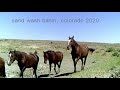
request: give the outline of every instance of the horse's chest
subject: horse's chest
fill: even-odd
[[[18,62],[18,66],[21,67],[25,66],[24,65],[24,63]]]
[[[71,52],[72,57],[76,58],[80,55],[79,54],[75,52]]]

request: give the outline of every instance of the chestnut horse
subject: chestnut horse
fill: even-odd
[[[53,62],[54,66],[54,70],[57,75],[60,71],[61,63],[63,59],[63,53],[59,51],[55,51],[57,52],[53,51],[50,50],[45,52],[43,51],[44,56],[43,54],[44,60],[45,65],[46,64],[48,59],[49,61],[49,66],[50,70],[49,75],[51,74],[51,65]],[[58,69],[59,69],[57,73],[56,68],[56,63],[58,65]]]
[[[5,68],[5,63],[3,59],[3,58],[0,57],[0,76],[2,77],[6,77]]]
[[[87,48],[89,47],[85,44],[81,44],[79,45],[74,39],[74,35],[73,37],[69,37],[67,48],[69,50],[71,46],[72,50],[71,53],[74,65],[74,72],[76,72],[76,67],[77,63],[79,60],[80,58],[82,63],[81,70],[84,70],[85,65],[86,61],[89,51],[93,53],[95,50],[96,49],[91,48]],[[77,59],[77,60],[74,59],[78,58]],[[84,57],[84,61],[83,59]]]
[[[18,61],[18,65],[20,69],[21,73],[20,71],[20,77],[24,78],[23,77],[23,72],[24,72],[26,68],[31,68],[32,66],[33,70],[33,76],[34,74],[37,79],[37,75],[36,72],[39,60],[39,58],[36,51],[32,54],[33,53],[28,54],[24,52],[17,51],[13,50],[15,51],[10,51],[9,54],[10,60],[8,62],[8,66],[10,66],[16,59]]]

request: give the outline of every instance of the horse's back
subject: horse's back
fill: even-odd
[[[59,51],[54,51],[50,50],[45,53],[48,53],[49,57],[48,61],[49,60],[54,63],[57,62],[61,61],[63,58],[63,53]]]
[[[80,44],[80,50],[79,51],[82,57],[86,56],[85,57],[88,55],[89,51],[87,44]]]
[[[62,60],[63,58],[63,53],[59,51],[56,51],[57,58],[58,60]]]
[[[26,67],[31,67],[37,64],[39,60],[39,58],[36,54],[30,53],[29,54],[25,54],[25,63]]]
[[[34,53],[30,53],[30,55],[32,55],[35,61],[38,62],[39,62],[39,57],[35,51]]]
[[[86,48],[87,50],[88,46],[87,44],[80,44],[79,43],[80,47],[85,48]]]
[[[32,57],[35,61],[37,59],[37,55],[32,53],[31,54],[30,52],[29,57]]]

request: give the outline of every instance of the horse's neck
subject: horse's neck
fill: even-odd
[[[24,56],[23,56],[22,52],[20,52],[16,54],[17,56],[17,61],[20,62],[21,62]]]
[[[76,50],[77,48],[78,46],[79,48],[79,44],[75,41],[75,43],[71,46],[72,48],[72,50]]]
[[[51,53],[48,52],[48,59],[50,60],[54,58],[55,58],[55,54],[57,54],[55,52]],[[54,57],[49,57],[52,56]],[[53,54],[54,54],[54,55],[53,56]]]

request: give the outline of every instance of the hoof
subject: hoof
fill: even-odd
[[[57,72],[56,75],[58,74]]]
[[[81,70],[84,70],[84,67],[81,67]]]
[[[57,72],[55,73],[58,74],[61,72],[59,71]]]
[[[76,73],[76,70],[73,72]]]

